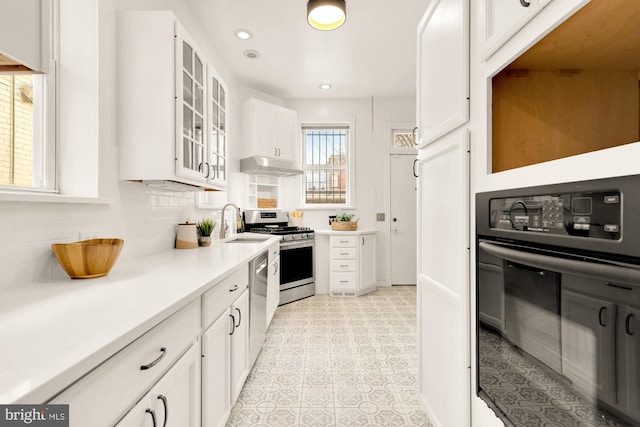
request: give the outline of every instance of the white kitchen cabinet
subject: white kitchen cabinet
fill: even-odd
[[[484,0],[485,28],[485,41],[483,55],[484,58],[488,58],[510,39],[514,35],[548,4],[552,0]]]
[[[230,333],[231,339],[231,403],[234,405],[238,397],[250,370],[249,323],[249,291],[245,290],[231,307],[231,312],[232,328]]]
[[[225,425],[230,413],[231,407],[231,338],[230,334],[231,328],[231,312],[228,307],[223,313],[202,335],[202,421],[203,427],[221,427]]]
[[[200,188],[213,189],[224,189],[226,182],[226,154],[227,135],[226,86],[215,73],[196,43],[171,11],[123,11],[118,14],[117,25],[116,92],[117,136],[119,147],[119,179],[145,182],[152,185],[196,190]]]
[[[111,423],[117,420],[157,381],[162,377],[164,372],[172,366],[182,354],[196,342],[200,329],[200,306],[198,301],[186,306],[127,346],[58,395],[50,403],[70,404],[70,427],[96,427]]]
[[[274,316],[280,301],[280,256],[279,243],[271,246],[268,251],[268,269],[266,306],[266,327],[268,328]]]
[[[295,161],[296,143],[299,139],[299,133],[297,127],[297,112],[254,98],[250,98],[243,103],[243,125],[245,133],[244,141],[245,145],[245,157],[257,155],[261,156],[274,157]]]
[[[202,400],[204,427],[224,425],[231,409],[237,398],[249,372],[249,309],[248,266],[245,264],[202,295],[202,323],[205,330],[202,339],[202,366],[203,378]]]
[[[375,231],[369,232],[341,232],[330,236],[330,295],[335,296],[358,296],[375,290],[376,284],[376,238]]]
[[[417,42],[418,46],[417,117],[417,125],[418,146],[423,147],[460,126],[469,120],[469,7],[468,0],[431,0],[419,24]]]
[[[180,359],[123,419],[118,423],[117,427],[159,426],[174,427],[200,427],[200,363],[199,346],[195,343]]]
[[[469,297],[469,142],[468,131],[463,128],[448,135],[419,150],[417,165],[418,183],[417,216],[417,252],[418,348],[418,391],[424,400],[429,417],[436,426],[468,426],[470,422],[469,415],[470,400]]]

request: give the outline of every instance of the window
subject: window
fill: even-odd
[[[304,204],[309,205],[337,205],[348,206],[350,202],[350,196],[349,184],[351,179],[350,166],[350,135],[349,126],[345,125],[303,126],[303,131],[304,185]]]
[[[0,186],[19,187],[43,189],[47,189],[47,165],[45,160],[47,156],[45,140],[44,112],[46,100],[44,87],[46,80],[45,75],[31,74],[8,74],[0,75]]]

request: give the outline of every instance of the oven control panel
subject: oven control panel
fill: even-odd
[[[533,232],[617,240],[621,235],[622,202],[620,192],[616,191],[608,192],[576,193],[500,198],[490,199],[490,227],[494,229]]]

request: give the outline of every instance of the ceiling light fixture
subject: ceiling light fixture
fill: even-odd
[[[323,31],[327,31],[336,29],[343,25],[346,19],[346,4],[345,0],[309,0],[307,6],[307,19],[309,24],[314,28]]]
[[[319,86],[319,88],[323,90],[327,90],[331,89],[332,85],[328,83],[321,83]]]
[[[239,29],[235,31],[235,33],[236,37],[242,40],[247,40],[251,38],[252,38],[252,34],[250,31],[243,29]]]

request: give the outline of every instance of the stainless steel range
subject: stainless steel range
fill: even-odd
[[[289,213],[284,211],[248,210],[244,212],[245,231],[250,232],[282,236],[280,243],[280,306],[300,299],[315,295],[314,252],[315,235],[312,228],[289,226]]]

